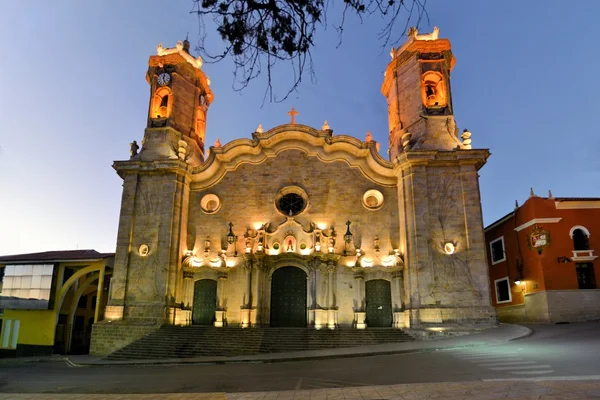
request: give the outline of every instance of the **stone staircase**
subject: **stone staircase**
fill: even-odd
[[[258,328],[244,329],[236,327],[219,328],[194,326],[164,326],[106,357],[109,360],[184,358],[207,356],[235,356],[265,353],[285,352],[362,346],[376,344],[412,341],[412,337],[400,330],[388,328],[375,328],[364,330],[349,329],[319,330],[304,328]]]

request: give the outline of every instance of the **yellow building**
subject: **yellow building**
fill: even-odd
[[[108,287],[105,283],[109,281],[114,260],[114,253],[100,253],[94,250],[74,250],[72,251],[58,251],[4,256],[0,256],[0,357],[17,356],[49,355],[53,353],[83,353],[88,351],[92,324],[103,318],[104,310],[107,300]]]

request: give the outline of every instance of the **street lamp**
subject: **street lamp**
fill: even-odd
[[[349,244],[350,243],[351,243],[353,235],[352,234],[350,230],[350,228],[351,222],[349,221],[346,222],[347,228],[347,230],[344,236],[345,242]]]
[[[229,232],[227,235],[227,241],[230,245],[234,243],[235,239],[235,236],[233,232],[232,231],[233,223],[231,222],[228,224],[229,228]]]

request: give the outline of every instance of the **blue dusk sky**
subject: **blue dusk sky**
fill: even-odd
[[[111,166],[113,160],[128,159],[131,140],[141,141],[148,113],[149,89],[145,79],[148,58],[160,43],[171,48],[189,32],[192,47],[198,40],[197,18],[190,14],[192,0],[96,1],[4,1],[0,17],[2,95],[0,99],[0,254],[83,248],[114,252],[123,183]],[[597,119],[600,107],[598,24],[600,1],[471,1],[428,0],[430,24],[422,23],[421,33],[438,26],[442,37],[450,39],[457,62],[452,74],[453,103],[458,126],[471,130],[474,148],[490,148],[492,155],[479,174],[485,225],[513,210],[515,199],[521,204],[527,199],[530,187],[544,197],[551,188],[555,196],[600,197],[600,142]],[[313,56],[317,82],[307,80],[283,103],[263,103],[265,80],[257,80],[241,93],[232,90],[232,63],[205,64],[203,69],[210,78],[215,99],[208,113],[207,144],[219,138],[223,144],[237,138],[249,137],[260,122],[266,130],[289,121],[288,110],[293,107],[300,111],[296,122],[319,128],[327,119],[335,134],[348,134],[363,140],[368,130],[381,145],[381,153],[387,158],[387,106],[380,89],[389,56],[389,48],[382,49],[378,34],[383,24],[379,17],[370,17],[361,25],[356,18],[348,19],[342,44],[336,49],[337,33],[332,27],[318,32]],[[281,92],[291,84],[289,72],[283,64],[274,84]],[[219,42],[214,31],[208,30],[208,41],[216,47]],[[334,9],[328,22],[339,22]]]

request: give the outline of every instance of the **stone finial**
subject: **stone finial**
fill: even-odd
[[[516,199],[515,201],[515,209],[518,209],[519,207],[518,201]]]
[[[322,130],[325,131],[331,130],[331,129],[327,121],[328,120],[325,120],[323,126],[322,125]]]
[[[180,159],[185,161],[186,156],[187,152],[187,148],[188,144],[187,142],[183,140],[179,140],[178,143],[178,155]]]
[[[409,132],[406,132],[401,138],[401,142],[402,148],[403,150],[407,150],[410,149],[410,143],[412,136],[413,135]]]
[[[214,144],[215,149],[216,148],[220,148],[221,146],[220,138],[217,138],[217,139]]]
[[[134,140],[131,144],[130,142],[130,159],[132,159],[136,156],[138,155],[139,145],[138,146],[137,141]]]
[[[395,53],[395,49],[393,46],[390,51],[390,56],[393,61]]]
[[[548,193],[548,197],[549,199],[553,199],[554,198],[551,190],[549,190]]]
[[[536,196],[532,187],[530,189],[530,197],[532,197]]]
[[[262,128],[262,124],[259,124],[258,127],[257,127],[255,132],[259,133],[263,133],[264,131],[263,126]]]
[[[370,131],[368,131],[366,135],[365,142],[367,142],[368,143],[373,141],[373,138]]]
[[[462,142],[465,149],[472,149],[471,132],[470,132],[466,129],[465,128],[461,136],[461,137],[463,140],[463,142]]]

